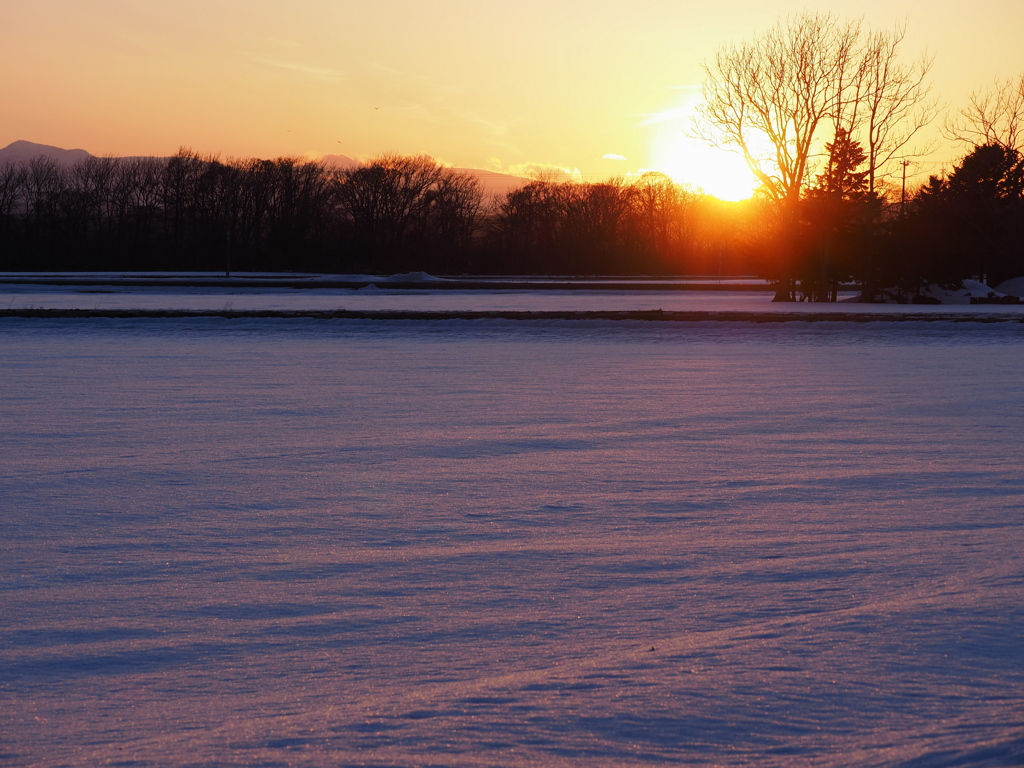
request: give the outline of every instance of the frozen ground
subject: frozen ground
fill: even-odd
[[[0,319],[0,763],[12,766],[518,766],[719,765],[910,766],[1019,765],[1024,761],[1024,482],[1020,457],[1024,420],[1024,327],[1006,324],[700,324],[260,320],[42,320]]]
[[[212,311],[233,310],[331,311],[339,309],[397,311],[490,311],[494,310],[535,311],[554,310],[567,311],[677,309],[739,309],[762,310],[771,308],[771,294],[766,292],[610,291],[448,290],[390,289],[371,286],[357,290],[245,288],[230,290],[219,288],[153,288],[110,286],[97,289],[65,287],[0,285],[0,308],[156,310],[179,309]]]
[[[67,289],[0,294],[0,308],[109,309],[271,310],[312,311],[352,310],[429,311],[515,310],[520,311],[555,309],[567,311],[661,309],[771,308],[771,295],[752,292],[739,294],[644,291],[578,291],[468,291],[390,290],[373,287],[355,290],[304,289],[298,290],[276,289],[226,291],[197,289],[139,289],[104,293],[76,292]]]
[[[93,287],[14,285],[0,283],[0,309],[164,310],[239,311],[332,311],[336,310],[379,311],[623,311],[627,310],[788,312],[877,314],[881,316],[905,313],[926,314],[1003,315],[1009,318],[1024,319],[1024,305],[917,305],[837,303],[773,303],[771,291],[592,290],[485,290],[391,289],[371,286],[357,290],[325,289],[244,288],[230,289],[209,287],[195,288],[111,286]]]

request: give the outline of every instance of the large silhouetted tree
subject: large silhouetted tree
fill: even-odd
[[[766,194],[774,203],[778,220],[778,268],[773,277],[778,280],[777,301],[794,299],[794,272],[798,255],[797,230],[800,203],[811,173],[812,154],[824,130],[835,124],[845,95],[860,34],[858,23],[841,23],[834,16],[804,13],[780,23],[755,40],[721,49],[705,67],[704,102],[700,112],[712,130],[708,137],[734,147],[741,153]]]
[[[903,37],[902,27],[888,33],[865,34],[859,22],[842,22],[832,15],[802,13],[780,23],[753,41],[723,48],[705,67],[704,103],[701,109],[705,138],[738,149],[761,184],[761,191],[773,202],[777,221],[776,266],[771,276],[778,282],[777,300],[792,300],[796,296],[795,269],[800,256],[799,227],[800,204],[815,174],[822,145],[844,133],[864,146],[868,192],[873,192],[880,169],[899,158],[911,139],[934,113],[925,80],[930,62],[926,60],[915,66],[902,66],[897,53]]]
[[[722,48],[705,67],[704,101],[700,112],[713,130],[707,137],[738,149],[770,198],[794,209],[809,179],[812,154],[823,130],[836,118],[859,38],[859,24],[842,24],[834,16],[803,13],[779,24],[754,41]]]

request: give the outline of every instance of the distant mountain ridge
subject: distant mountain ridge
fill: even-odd
[[[67,149],[18,139],[0,150],[0,165],[10,162],[17,163],[26,162],[35,157],[47,157],[63,165],[71,165],[81,160],[95,156],[83,149]],[[453,170],[471,175],[479,180],[485,193],[490,196],[503,196],[512,190],[522,186],[530,180],[524,178],[487,170],[468,168],[457,168]],[[359,162],[345,155],[324,155],[319,161],[331,166],[344,169],[357,166]]]
[[[65,149],[55,146],[40,144],[23,140],[17,140],[0,150],[0,163],[9,162],[21,162],[30,160],[35,157],[44,156],[65,164],[72,164],[77,161],[94,156],[82,149]]]

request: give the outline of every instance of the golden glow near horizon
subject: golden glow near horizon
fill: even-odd
[[[789,13],[835,9],[823,0],[724,0],[717,4],[681,4],[672,0],[639,0],[627,7],[613,0],[522,0],[513,6],[453,0],[427,4],[404,0],[183,0],[140,3],[127,0],[35,0],[5,3],[0,38],[0,147],[19,139],[104,154],[167,156],[182,146],[227,157],[319,156],[337,154],[360,160],[387,152],[430,155],[454,166],[513,173],[549,171],[588,180],[633,176],[643,169],[659,170],[726,200],[746,197],[754,183],[740,157],[686,137],[680,108],[691,109],[703,76],[701,66],[721,46],[752,38]],[[934,93],[955,109],[966,104],[969,93],[1024,70],[1016,38],[1024,25],[1024,3],[978,0],[968,8],[951,0],[861,0],[849,13],[878,28],[907,20],[904,54],[911,61],[926,50],[935,55]],[[939,165],[958,157],[961,149],[944,144],[934,158]],[[939,166],[922,164],[921,172],[936,172]],[[938,135],[938,122],[922,143]]]

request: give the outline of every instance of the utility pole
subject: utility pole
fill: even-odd
[[[901,201],[900,210],[900,218],[904,217],[906,194],[906,182],[907,166],[910,164],[908,160],[901,161],[902,171]]]

